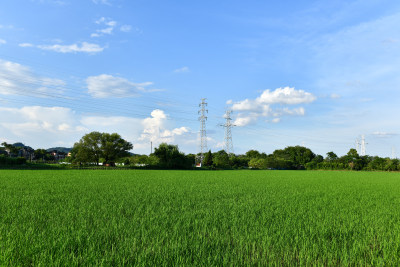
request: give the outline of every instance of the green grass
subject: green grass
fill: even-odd
[[[156,171],[134,170],[127,171],[59,170],[33,171],[25,170],[0,170],[0,265],[144,265],[168,266],[175,265],[298,265],[400,265],[400,173],[299,171]]]

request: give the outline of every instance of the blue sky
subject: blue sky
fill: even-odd
[[[400,127],[396,117],[399,113],[400,53],[400,2],[392,0],[336,1],[211,1],[62,0],[17,0],[0,2],[0,142],[22,142],[33,147],[71,146],[89,131],[117,132],[134,144],[133,152],[149,154],[151,141],[156,145],[162,142],[177,144],[186,153],[199,152],[198,132],[200,127],[197,112],[201,97],[207,98],[209,114],[207,122],[208,146],[213,152],[222,149],[224,140],[223,115],[226,108],[233,109],[233,119],[236,125],[232,132],[235,153],[243,153],[252,148],[269,153],[276,149],[291,145],[303,145],[324,156],[330,150],[342,155],[355,145],[355,140],[364,134],[367,141],[367,155],[391,156],[393,151],[400,151]]]

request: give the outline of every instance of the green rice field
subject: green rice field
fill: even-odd
[[[251,265],[383,265],[400,266],[400,173],[319,171],[201,171],[101,170],[54,170],[40,171],[18,170],[0,170],[0,265],[11,266],[39,265],[43,266],[78,265],[196,266]]]

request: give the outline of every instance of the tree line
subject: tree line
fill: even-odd
[[[283,149],[278,149],[269,154],[250,149],[244,155],[229,154],[222,150],[215,152],[209,151],[203,155],[195,154],[186,154],[180,151],[177,145],[163,143],[156,147],[153,153],[149,155],[136,155],[129,152],[133,147],[131,143],[125,140],[117,133],[108,133],[92,132],[83,136],[79,141],[75,143],[68,157],[62,160],[75,165],[97,165],[110,166],[121,165],[138,168],[185,169],[192,169],[201,162],[201,168],[206,169],[248,169],[301,170],[365,170],[400,171],[400,160],[375,156],[360,156],[354,148],[350,149],[348,153],[340,157],[331,151],[324,156],[316,154],[308,148],[301,146],[289,146]],[[20,149],[4,142],[0,149],[0,164],[23,164],[27,162],[21,158],[17,161],[14,159]],[[35,158],[44,159],[51,156],[45,149],[34,150]],[[8,154],[3,152],[8,150]]]

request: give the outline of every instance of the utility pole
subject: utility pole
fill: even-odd
[[[199,163],[203,163],[202,162],[204,158],[204,153],[208,152],[207,151],[207,143],[206,124],[207,117],[206,115],[208,112],[207,108],[206,110],[207,105],[206,98],[202,98],[201,101],[200,105],[199,103],[200,110],[198,111],[200,124],[200,152]]]
[[[231,123],[232,119],[231,116],[232,110],[226,110],[225,116],[225,120],[226,120],[225,124],[224,124],[220,126],[225,127],[225,140],[224,138],[225,144],[225,152],[229,154],[234,152],[233,150],[232,133],[231,131],[232,127],[237,126]]]

